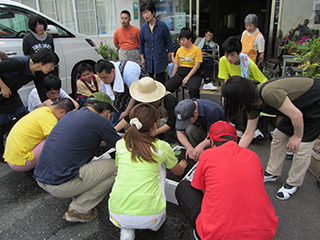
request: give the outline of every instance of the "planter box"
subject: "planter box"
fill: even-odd
[[[196,161],[195,165],[193,160],[190,161],[189,159],[189,166],[191,166],[191,161],[193,161],[193,166],[188,170],[187,168],[187,171],[184,176],[180,177],[173,176],[173,174],[169,173],[170,170],[167,170],[167,175],[165,187],[166,200],[171,203],[179,205],[175,197],[175,192],[176,188],[180,181],[184,180],[188,180],[191,181],[193,177],[197,164],[197,162]],[[174,151],[176,150],[178,151],[182,149],[186,149],[183,147],[177,146],[173,149]]]
[[[179,182],[174,181],[167,178],[166,180],[165,191],[166,196],[166,200],[171,203],[179,205],[178,204],[178,203],[175,196],[175,192],[176,188],[179,183]],[[183,178],[182,180],[187,180],[191,181],[193,177],[197,164],[197,162],[187,173]]]

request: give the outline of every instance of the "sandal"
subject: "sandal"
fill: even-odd
[[[278,191],[276,195],[277,198],[281,200],[286,200],[290,198],[292,194],[296,192],[297,188],[298,187],[291,186],[286,183],[286,184],[283,185]]]

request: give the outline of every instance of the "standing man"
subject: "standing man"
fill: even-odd
[[[139,64],[141,64],[141,59],[139,53],[139,37],[140,31],[137,27],[130,25],[131,17],[130,11],[124,10],[120,13],[120,17],[121,27],[120,27],[115,31],[113,39],[115,47],[118,49],[119,56],[119,60],[129,60],[137,62]]]
[[[84,107],[77,111],[73,111],[63,117],[53,129],[49,135],[43,148],[37,165],[34,171],[34,176],[39,186],[56,197],[63,198],[72,198],[72,202],[64,216],[64,219],[70,222],[88,222],[94,219],[98,215],[98,211],[96,207],[103,199],[109,191],[113,184],[115,179],[116,171],[115,161],[112,159],[103,159],[91,161],[103,140],[108,148],[113,148],[115,144],[120,138],[113,127],[109,120],[112,112],[116,111],[109,96],[101,92],[96,92],[89,96]]]
[[[160,82],[165,85],[166,78],[165,77],[165,71],[168,64],[168,58],[169,56],[174,63],[174,51],[171,36],[168,28],[166,24],[155,17],[155,7],[153,3],[146,3],[141,6],[140,10],[146,22],[141,26],[140,37],[140,45],[139,52],[141,56],[141,64],[148,70],[149,76],[153,78],[156,73],[156,80]]]

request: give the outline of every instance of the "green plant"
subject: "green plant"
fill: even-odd
[[[99,47],[99,51],[102,57],[107,60],[110,61],[117,61],[119,60],[117,52],[112,48],[107,45],[106,45]]]
[[[301,65],[299,67],[303,69],[302,74],[304,76],[306,76],[312,78],[320,78],[320,37],[313,40],[309,39],[303,39],[300,41],[307,40],[307,42],[302,43],[297,47],[298,53],[292,53],[296,56],[295,59],[301,61]]]

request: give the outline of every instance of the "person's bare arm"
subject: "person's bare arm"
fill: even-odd
[[[156,135],[166,132],[172,128],[170,127],[166,124],[165,124],[159,128],[156,129]]]
[[[141,65],[146,68],[146,64],[144,56],[144,54],[140,54],[141,60]]]
[[[119,122],[118,123],[115,127],[114,127],[117,132],[124,128],[124,127],[128,125],[128,122],[124,119],[123,119]]]
[[[286,97],[285,101],[279,109],[279,111],[280,111],[290,118],[294,129],[294,133],[289,140],[287,146],[288,150],[290,150],[293,152],[297,151],[299,145],[302,139],[304,130],[304,126],[303,115],[301,111],[293,104],[289,98],[290,97]]]
[[[260,55],[259,56],[262,60],[263,63],[264,61],[264,57],[265,53],[263,52],[258,54]]]
[[[72,98],[70,97],[69,99],[72,101],[74,105],[76,110],[79,109],[80,106],[77,101],[76,101]]]
[[[132,98],[131,98],[125,111],[121,113],[120,118],[119,116],[119,120],[123,119],[124,117],[128,115],[131,109],[134,105],[135,104],[135,100]]]
[[[177,72],[179,67],[179,63],[177,61],[176,63],[175,61],[174,66],[172,74],[172,78]]]
[[[12,93],[9,87],[5,84],[1,78],[0,79],[0,86],[1,90],[0,95],[1,93],[3,97],[8,98],[9,98]]]
[[[187,138],[185,134],[185,131],[177,131],[177,137],[180,143],[187,149],[186,153],[185,158],[189,158],[188,157],[195,160],[195,158],[196,154],[195,149],[190,143]]]
[[[121,49],[120,48],[119,44],[114,44],[114,45],[117,49]]]
[[[247,123],[246,129],[243,135],[240,140],[239,145],[240,146],[246,148],[249,146],[254,136],[254,133],[256,129],[258,123],[259,117],[258,117],[254,119],[249,119]]]
[[[174,174],[179,176],[183,174],[185,169],[186,168],[188,164],[187,161],[183,160],[180,161],[180,162],[176,164],[173,168],[170,169]]]

